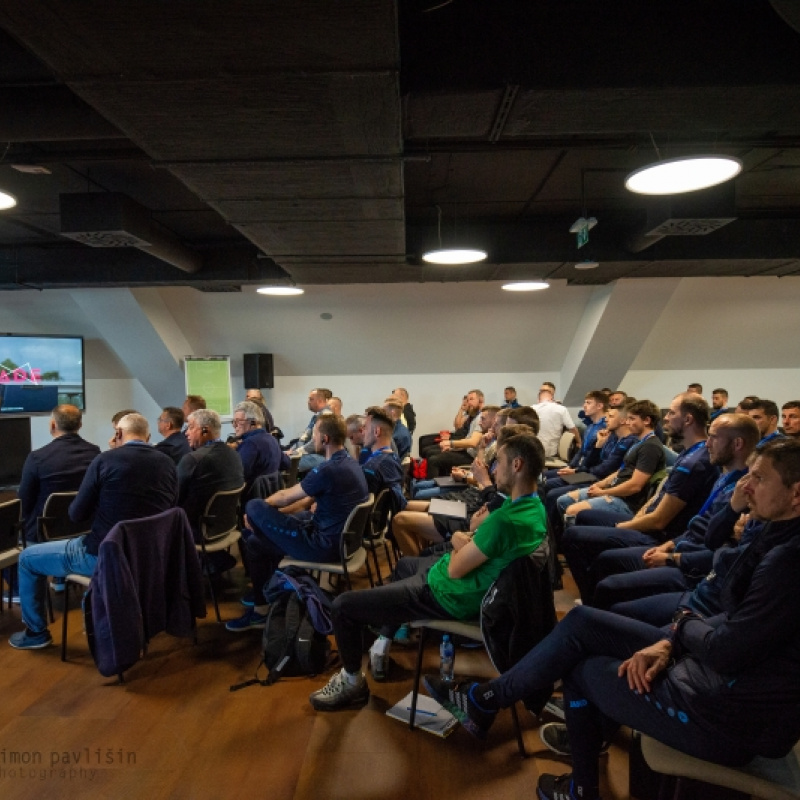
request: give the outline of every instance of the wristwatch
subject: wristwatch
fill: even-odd
[[[672,567],[677,567],[678,565],[675,558],[673,554],[669,554],[666,558],[666,565]]]

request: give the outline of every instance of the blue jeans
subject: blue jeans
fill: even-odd
[[[623,514],[632,515],[631,509],[623,498],[605,495],[593,498],[588,496],[589,486],[579,489],[578,500],[574,500],[565,494],[557,499],[556,504],[562,515],[563,515],[569,506],[577,502],[585,501],[593,508],[621,513]]]
[[[32,632],[41,633],[47,629],[46,607],[47,577],[64,577],[68,574],[93,575],[97,561],[97,556],[87,553],[84,544],[85,536],[75,538],[42,543],[28,546],[20,554],[18,567],[20,600],[23,621]]]
[[[620,724],[628,725],[674,748],[702,759],[733,766],[744,764],[756,754],[751,743],[733,740],[697,715],[691,707],[693,687],[687,686],[684,679],[672,681],[671,667],[655,680],[650,693],[642,695],[630,690],[626,678],[617,676],[619,664],[639,650],[666,637],[658,627],[592,608],[578,607],[569,612],[552,632],[501,677],[491,681],[477,695],[489,697],[490,690],[497,705],[506,707],[564,679],[565,714],[573,756],[573,776],[576,783],[598,786],[598,757],[603,740],[609,739]]]

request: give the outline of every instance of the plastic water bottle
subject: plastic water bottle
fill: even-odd
[[[454,646],[450,639],[449,635],[445,634],[440,645],[440,675],[441,679],[447,682],[452,682],[454,678],[454,659],[455,655]]]

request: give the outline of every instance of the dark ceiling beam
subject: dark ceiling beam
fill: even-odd
[[[544,221],[529,218],[509,222],[470,220],[468,227],[464,227],[465,244],[487,249],[491,263],[500,264],[576,261],[589,257],[593,260],[620,262],[642,262],[642,256],[628,250],[628,238],[638,230],[642,220],[632,215],[630,225],[602,221],[591,231],[589,244],[580,250],[576,248],[575,238],[568,230],[572,220],[558,219]],[[646,261],[689,260],[796,259],[800,249],[800,225],[796,218],[782,219],[739,219],[706,236],[666,236],[648,249]],[[437,242],[437,231],[434,225],[411,223],[407,225],[407,251],[413,264],[423,252]]]
[[[0,140],[10,142],[65,141],[113,139],[126,139],[125,135],[65,86],[39,86],[35,87],[0,87],[0,108],[4,109],[0,117]]]
[[[273,261],[260,255],[255,248],[247,246],[202,251],[203,268],[191,276],[133,248],[118,248],[110,250],[66,246],[17,249],[13,248],[0,248],[0,290],[95,287],[190,286],[205,288],[237,286],[289,280],[289,275]]]

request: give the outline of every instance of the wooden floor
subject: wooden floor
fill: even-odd
[[[70,613],[68,663],[61,663],[59,647],[22,653],[9,648],[6,638],[21,627],[17,605],[0,617],[0,796],[1,800],[65,798],[136,798],[276,800],[362,799],[533,798],[539,772],[568,773],[569,763],[553,758],[540,742],[533,716],[521,711],[526,746],[533,757],[523,760],[518,755],[509,713],[501,713],[486,743],[479,743],[460,728],[446,741],[406,727],[383,713],[410,690],[415,650],[392,649],[395,668],[387,683],[371,684],[374,693],[365,709],[325,714],[313,712],[306,696],[324,684],[328,677],[286,679],[271,687],[252,686],[231,694],[229,687],[252,676],[259,661],[260,632],[230,635],[210,616],[199,624],[199,645],[162,634],[153,641],[147,657],[127,673],[125,685],[99,675],[91,659],[77,608]],[[605,762],[603,796],[608,799],[628,797],[626,731],[622,731]],[[485,653],[458,649],[456,656],[456,674],[493,675]],[[237,601],[245,579],[238,567],[225,587],[223,620],[239,615],[243,609]],[[570,609],[574,592],[561,591],[557,597],[560,612]],[[60,645],[61,599],[57,599],[53,636]],[[432,645],[428,657],[429,672],[438,669],[438,654]]]

